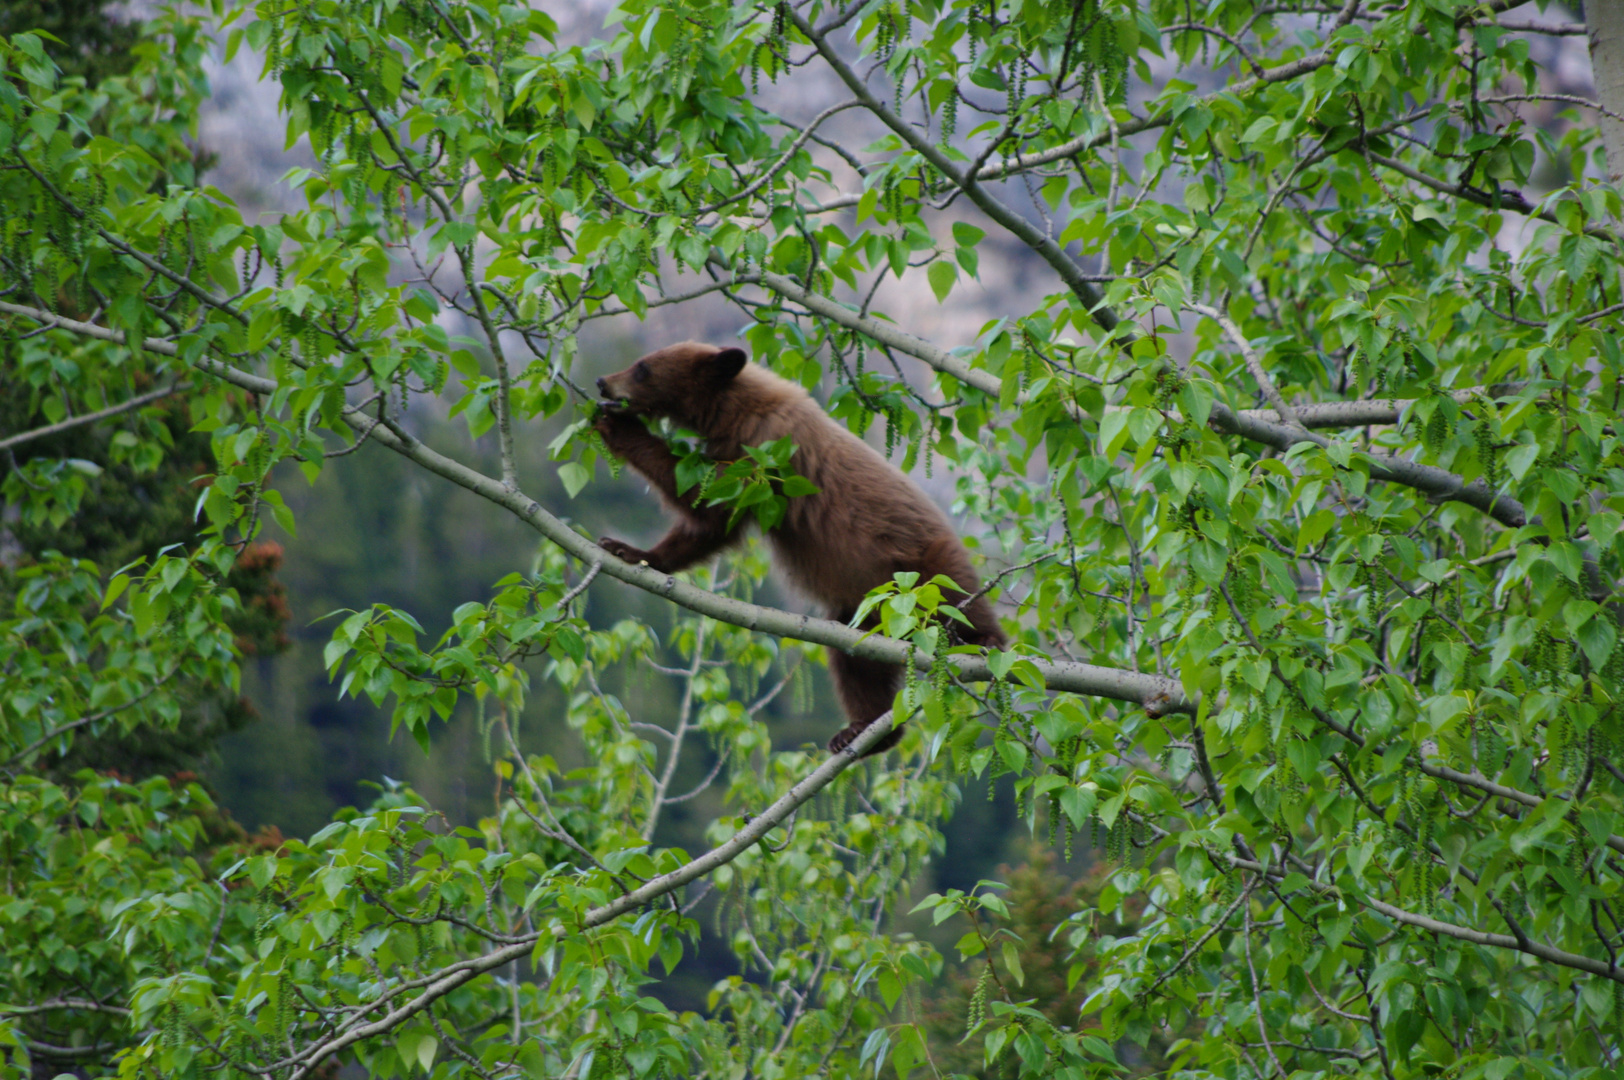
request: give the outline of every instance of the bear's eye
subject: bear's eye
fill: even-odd
[[[635,383],[642,383],[647,381],[649,374],[648,369],[646,364],[642,362],[637,362],[632,369],[632,378]]]

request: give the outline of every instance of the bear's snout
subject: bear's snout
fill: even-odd
[[[611,375],[596,379],[596,385],[601,397],[600,407],[605,410],[617,412],[633,408],[629,395],[621,384],[618,375]]]

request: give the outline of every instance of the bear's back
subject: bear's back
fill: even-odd
[[[789,435],[797,447],[792,467],[820,489],[818,493],[790,499],[783,521],[767,535],[777,560],[794,585],[840,614],[854,609],[869,590],[891,579],[893,573],[918,566],[922,553],[945,538],[958,539],[946,517],[922,489],[873,448],[833,419],[800,387],[750,363],[735,381],[737,400],[728,404],[726,430],[712,430],[715,441],[756,446]]]

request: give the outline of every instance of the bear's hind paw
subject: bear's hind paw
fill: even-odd
[[[623,561],[633,565],[641,563],[646,565],[648,561],[648,552],[610,537],[601,537],[598,542],[598,546]]]
[[[829,741],[828,748],[831,753],[836,754],[847,752],[852,743],[870,725],[866,723],[853,723],[836,733]],[[902,740],[903,730],[899,727],[890,731],[864,753],[863,757],[874,756],[894,748]]]

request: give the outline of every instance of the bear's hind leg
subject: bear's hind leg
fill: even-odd
[[[971,565],[967,551],[957,537],[944,537],[927,546],[920,559],[921,581],[928,581],[937,575],[942,575],[964,587],[965,593],[948,592],[943,598],[947,603],[959,605],[971,624],[968,628],[956,621],[944,620],[958,639],[966,644],[978,645],[990,648],[1001,647],[1007,640],[991,604],[985,595],[976,595],[980,591],[979,579]],[[976,597],[968,601],[969,595]]]
[[[829,653],[830,672],[843,708],[850,722],[830,740],[828,747],[833,754],[843,752],[870,724],[890,710],[901,679],[901,668],[895,665],[855,657],[830,648]],[[866,756],[881,753],[893,747],[900,741],[902,733],[900,727],[893,730],[867,751]]]

